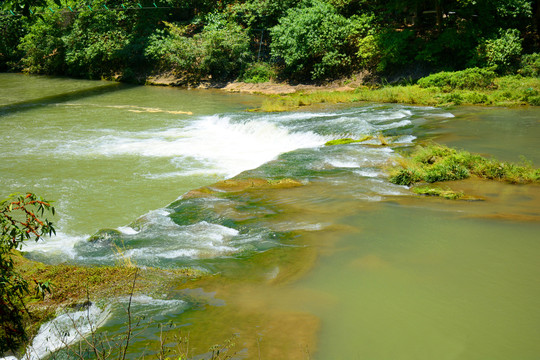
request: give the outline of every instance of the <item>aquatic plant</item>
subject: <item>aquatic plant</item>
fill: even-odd
[[[419,146],[411,153],[399,161],[399,166],[391,171],[390,181],[396,184],[409,186],[415,183],[422,182],[432,183],[444,181],[465,179],[473,175],[481,178],[504,181],[511,183],[527,183],[540,182],[540,169],[535,169],[532,164],[525,161],[519,165],[506,162],[500,162],[494,159],[489,159],[482,156],[436,144],[431,144],[427,146]]]
[[[441,197],[446,199],[453,200],[463,198],[464,194],[463,192],[458,192],[448,189],[443,189],[436,187],[423,186],[421,187],[417,187],[412,190],[417,194],[422,195]]]

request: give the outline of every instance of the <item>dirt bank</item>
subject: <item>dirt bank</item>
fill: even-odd
[[[358,73],[346,79],[342,79],[319,85],[311,84],[294,84],[283,82],[273,82],[273,81],[262,83],[246,83],[237,81],[224,83],[208,81],[205,81],[196,86],[187,86],[184,79],[178,78],[171,74],[162,74],[150,77],[145,80],[147,85],[188,87],[202,89],[217,89],[229,92],[265,94],[270,95],[288,94],[298,92],[335,91],[351,91],[363,84],[365,80],[369,75],[368,73]]]

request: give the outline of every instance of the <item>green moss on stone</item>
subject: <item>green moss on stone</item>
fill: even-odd
[[[341,145],[346,144],[363,142],[369,140],[373,138],[372,136],[366,135],[359,139],[358,140],[350,138],[346,138],[331,140],[325,143],[325,146]]]

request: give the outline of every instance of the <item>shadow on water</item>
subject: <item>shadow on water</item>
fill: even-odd
[[[18,102],[4,105],[0,105],[0,117],[14,113],[27,111],[40,106],[46,106],[70,101],[74,101],[82,99],[119,91],[127,90],[137,86],[136,85],[121,83],[112,83],[105,85],[100,85],[95,87],[67,92]]]

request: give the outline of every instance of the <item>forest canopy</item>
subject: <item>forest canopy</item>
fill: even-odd
[[[472,67],[489,68],[501,75],[519,72],[535,76],[540,64],[539,45],[540,9],[538,0],[285,0],[156,0],[5,0],[0,7],[0,71],[22,71],[40,74],[65,75],[86,78],[113,78],[128,81],[139,81],[152,74],[171,73],[189,84],[206,80],[227,80],[262,81],[272,78],[300,81],[324,81],[347,76],[360,71],[381,74],[403,72],[428,74],[433,72],[461,70]]]

